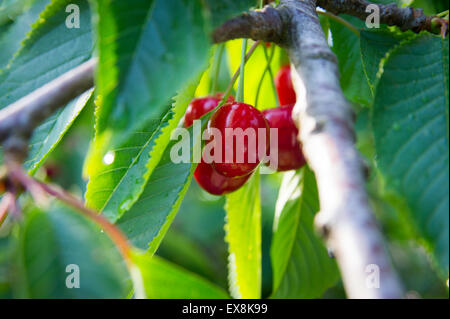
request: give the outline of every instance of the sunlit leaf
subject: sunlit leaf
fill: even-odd
[[[339,275],[335,261],[329,256],[327,250],[321,240],[317,236],[314,230],[313,221],[315,215],[319,209],[319,202],[316,184],[313,173],[306,167],[298,171],[287,172],[284,177],[276,206],[275,227],[271,250],[271,254],[274,278],[272,298],[320,298],[325,291],[336,283]]]
[[[160,299],[222,299],[229,298],[226,292],[203,278],[163,259],[157,256],[152,256],[149,254],[135,253],[133,260],[141,271],[146,297],[151,299],[155,298]]]
[[[260,179],[259,172],[255,172],[253,175],[242,188],[226,196],[226,203],[225,207],[226,215],[226,240],[228,244],[229,260],[229,271],[230,293],[235,298],[260,298],[261,294],[261,218]]]

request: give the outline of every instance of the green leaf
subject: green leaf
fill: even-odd
[[[39,23],[34,25],[32,32],[24,42],[22,47],[9,67],[0,77],[0,107],[3,108],[59,76],[89,59],[91,55],[93,47],[90,19],[90,11],[87,1],[54,0],[41,15]],[[68,29],[65,24],[66,15],[65,7],[69,2],[80,6],[80,28]]]
[[[14,276],[16,266],[14,258],[17,247],[17,241],[11,236],[0,236],[0,299],[9,299],[13,298],[11,283],[11,280]]]
[[[2,0],[0,3],[0,26],[8,25],[8,23],[15,20],[21,14],[30,7],[34,0]]]
[[[147,298],[154,299],[224,299],[229,298],[226,292],[203,278],[163,259],[162,258],[145,253],[144,254],[135,252],[133,258],[134,262],[139,268],[141,272]]]
[[[89,103],[93,103],[92,98],[92,90],[85,93],[78,98],[72,101],[65,107],[59,110],[38,127],[35,130],[30,140],[28,156],[24,163],[24,166],[31,175],[37,170],[60,141],[85,106]]]
[[[362,60],[365,73],[370,86],[374,93],[377,80],[381,75],[383,71],[383,64],[387,53],[393,48],[398,45],[403,41],[410,38],[412,34],[408,32],[399,34],[391,32],[387,30],[382,30],[372,31],[362,30],[360,34],[361,38],[360,43]]]
[[[166,259],[206,278],[214,280],[221,279],[216,267],[214,258],[211,254],[211,246],[205,247],[194,238],[188,234],[173,227],[166,234],[157,252],[158,256]],[[200,214],[204,214],[204,211],[200,211],[200,208],[196,207]],[[183,227],[188,227],[187,225],[183,224]],[[184,203],[183,207],[186,207],[186,203]],[[188,218],[192,216],[190,214]],[[178,225],[182,223],[181,221]]]
[[[384,66],[384,72],[379,82],[375,99],[372,120],[377,154],[376,158],[379,169],[385,179],[386,193],[398,207],[406,208],[410,221],[435,257],[443,278],[447,279],[449,267],[449,120],[449,56],[448,39],[443,40],[439,37],[425,34],[410,39],[407,43],[392,50]]]
[[[107,162],[98,154],[91,156],[88,166],[89,181],[86,195],[87,205],[102,212],[111,222],[115,222],[125,211],[129,210],[139,197],[153,171],[159,162],[163,153],[170,141],[170,135],[182,118],[193,96],[200,77],[196,77],[195,81],[191,81],[176,97],[173,105],[162,119],[152,119],[145,127],[145,131],[135,132],[126,143],[108,153],[113,163]]]
[[[327,250],[322,242],[315,233],[313,223],[314,217],[319,209],[319,202],[315,178],[313,173],[308,167],[299,170],[285,173],[276,206],[276,211],[274,225],[274,233],[271,250],[272,265],[274,278],[272,298],[320,298],[327,289],[336,284],[339,275],[336,263],[328,254]]]
[[[362,104],[367,106],[371,105],[372,95],[364,73],[361,57],[360,40],[358,36],[345,26],[335,21],[330,19],[330,28],[332,35],[332,40],[333,44],[332,49],[338,59],[339,70],[341,75],[341,86],[347,99],[353,102]],[[356,18],[345,15],[339,15],[358,28],[364,28],[364,22]]]
[[[100,228],[78,213],[65,206],[57,204],[53,206],[46,212],[35,209],[27,214],[24,225],[20,230],[19,242],[20,241],[18,276],[16,284],[19,293],[18,297],[25,298],[122,298],[126,297],[131,288],[128,278],[127,270],[119,253],[115,248],[105,233],[101,232]],[[66,283],[76,284],[77,266],[79,271],[79,288],[69,288]]]
[[[54,0],[41,15],[41,19],[35,25],[15,57],[6,70],[0,76],[0,108],[3,108],[16,101],[59,76],[89,59],[92,53],[93,47],[90,19],[90,11],[87,1]],[[35,130],[30,142],[30,150],[25,167],[34,173],[57,144],[83,108],[87,99],[85,95],[72,101],[64,108],[56,112]],[[65,8],[68,3],[78,4],[80,11],[80,28],[68,29],[65,24],[66,15]]]
[[[0,34],[0,71],[6,67],[9,62],[13,57],[14,53],[20,48],[22,42],[28,33],[31,29],[33,23],[38,19],[39,15],[50,1],[51,0],[33,0],[29,8],[14,21],[8,28],[6,32]]]
[[[197,153],[200,154],[200,144],[201,130],[194,130],[195,125],[188,128],[190,143],[189,155],[187,163],[174,163],[171,157],[172,148],[176,146],[181,141],[175,140],[171,141],[165,150],[160,161],[153,171],[140,197],[129,211],[125,212],[122,216],[116,223],[136,247],[143,249],[148,249],[151,253],[155,252],[177,213],[182,200],[190,184],[197,163],[193,163]],[[201,128],[204,129],[213,111],[212,111],[201,117]]]
[[[150,119],[161,118],[170,99],[190,80],[194,79],[200,71],[204,70],[209,56],[208,52],[209,42],[201,5],[199,0],[149,0],[119,1],[97,0],[97,9],[99,52],[99,63],[97,81],[99,100],[99,106],[96,111],[96,130],[95,147],[104,154],[114,147],[118,147],[134,133],[144,129]]]
[[[229,270],[230,292],[234,298],[256,299],[261,297],[261,214],[260,191],[260,176],[258,170],[242,188],[226,196],[226,202],[225,206],[226,216],[226,223],[225,228],[229,254]]]

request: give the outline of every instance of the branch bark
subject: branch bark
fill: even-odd
[[[28,141],[34,129],[46,118],[59,108],[64,106],[73,99],[94,86],[94,69],[98,60],[94,58],[86,62],[60,76],[0,111],[0,143],[3,144],[5,156],[14,161],[21,162],[26,156],[28,148]]]
[[[316,13],[316,0],[281,0],[278,7],[268,15],[260,11],[234,19],[215,31],[225,36],[223,28],[232,24],[236,35],[252,37],[253,39],[267,41],[269,36],[278,35],[275,42],[285,47],[293,65],[292,71],[297,97],[297,103],[294,109],[293,119],[299,127],[299,139],[302,143],[304,153],[310,166],[315,173],[318,185],[321,208],[315,219],[316,225],[336,257],[347,293],[350,298],[402,298],[403,290],[384,247],[384,240],[376,224],[365,187],[364,165],[355,146],[354,114],[340,87],[337,59],[328,46]],[[280,29],[261,32],[252,31],[253,26],[257,30],[266,18],[268,25]],[[379,271],[379,287],[371,285],[369,274],[374,271]],[[243,28],[238,33],[239,23],[243,23]],[[226,40],[228,36],[214,38]],[[254,26],[250,23],[257,20]],[[259,15],[258,20],[253,15]]]
[[[353,112],[340,87],[338,68],[336,58],[328,46],[316,13],[315,0],[305,1],[286,0],[281,2],[291,14],[291,42],[287,49],[294,68],[293,72],[294,84],[298,98],[294,111],[294,118],[300,129],[300,138],[306,158],[316,175],[319,191],[321,210],[315,220],[316,225],[324,236],[337,259],[347,293],[350,298],[402,298],[403,291],[384,248],[384,242],[381,234],[377,227],[365,187],[364,165],[355,146],[355,136],[353,124]],[[368,272],[379,270],[380,276],[380,285],[378,289],[370,285]]]
[[[214,31],[212,35],[213,42],[217,43],[239,38],[250,38],[254,40],[262,40],[268,42],[280,43],[283,36],[282,32],[283,28],[282,23],[283,23],[278,10],[268,5],[263,8],[263,9],[255,11],[251,11],[228,21]]]

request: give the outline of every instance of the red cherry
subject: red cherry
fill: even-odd
[[[205,190],[211,194],[216,195],[222,195],[230,193],[236,190],[245,184],[245,182],[250,178],[251,174],[241,177],[237,177],[233,178],[224,176],[220,174],[214,169],[212,165],[204,162],[202,157],[201,161],[198,165],[194,173],[194,177],[198,184]]]
[[[224,97],[224,93],[217,93],[215,96],[211,96],[200,98],[193,99],[186,110],[184,123],[186,128],[190,127],[193,123],[194,120],[196,120],[216,107]],[[229,96],[226,102],[230,102],[234,101],[234,96]]]
[[[7,187],[6,186],[6,179],[0,179],[0,195],[1,195],[6,192]],[[1,217],[0,219],[1,221]]]
[[[275,79],[275,84],[279,99],[281,105],[296,104],[296,94],[293,86],[291,77],[290,66],[286,65],[281,68],[278,72]]]
[[[201,187],[208,192],[214,195],[224,195],[240,188],[248,179],[250,175],[240,178],[234,178],[226,177],[216,172],[211,164],[205,163],[202,158],[201,162],[198,165],[194,173],[194,178]],[[219,93],[214,96],[199,98],[192,100],[185,114],[185,127],[190,127],[193,123],[193,121],[198,119],[202,116],[216,107],[223,98],[224,94],[223,93]],[[234,101],[234,97],[230,96],[226,101],[230,102]]]
[[[215,128],[219,130],[221,134],[222,154],[221,162],[213,162],[213,165],[217,172],[228,177],[239,177],[250,174],[257,166],[260,161],[258,154],[259,136],[259,129],[265,129],[266,141],[266,151],[269,147],[269,135],[270,133],[268,125],[262,113],[253,106],[239,102],[230,102],[225,104],[213,114],[208,125],[208,129],[212,132],[211,128]],[[229,140],[226,137],[226,128],[230,128],[227,133],[239,133],[235,130],[240,128],[244,133],[249,128],[253,129],[255,139],[254,142],[254,148],[249,146],[249,136],[245,136],[237,140],[236,135],[232,136],[233,143],[224,143]],[[233,154],[231,162],[227,162],[227,156],[229,156]],[[243,158],[239,160],[239,154],[243,154]],[[212,143],[217,143],[214,138]]]
[[[60,172],[60,167],[59,169],[58,165],[53,164],[49,164],[45,166],[45,171],[48,178],[52,179],[58,176]]]
[[[269,109],[262,111],[266,120],[271,128],[278,128],[278,167],[277,171],[284,171],[301,168],[306,163],[302,152],[300,148],[300,144],[297,138],[298,134],[298,130],[294,123],[292,116],[293,104],[281,107]]]

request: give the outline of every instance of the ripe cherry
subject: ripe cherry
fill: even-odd
[[[222,155],[220,161],[214,161],[213,165],[217,172],[228,177],[240,177],[250,174],[258,165],[260,161],[258,149],[259,143],[259,139],[263,137],[260,132],[265,130],[265,140],[266,150],[261,151],[264,153],[269,148],[269,127],[262,113],[251,105],[239,102],[228,102],[216,111],[212,116],[208,125],[208,130],[212,132],[211,128],[216,128],[220,132]],[[219,148],[219,143],[214,137],[211,142]],[[236,135],[242,135],[238,139]],[[250,143],[252,138],[254,143]],[[246,135],[247,132],[252,135]]]
[[[216,195],[224,195],[232,192],[244,185],[251,175],[251,174],[241,177],[237,177],[233,178],[224,176],[220,174],[215,170],[211,164],[206,163],[202,160],[198,165],[194,173],[194,177],[198,184],[205,190],[211,194]]]
[[[300,144],[297,138],[298,134],[298,130],[294,123],[292,116],[293,104],[276,108],[268,109],[263,111],[264,116],[270,127],[271,128],[278,128],[278,167],[277,171],[284,171],[301,168],[305,164],[305,159],[300,148]],[[273,158],[269,160],[273,163]]]
[[[214,195],[224,195],[234,191],[241,187],[248,179],[250,175],[239,178],[234,178],[226,177],[216,172],[212,165],[204,162],[202,157],[201,161],[198,165],[194,173],[194,178],[201,187],[208,192]],[[223,97],[223,93],[219,93],[214,96],[199,98],[192,100],[185,115],[185,126],[190,127],[193,123],[193,121],[198,119],[202,116],[216,107]],[[231,95],[227,100],[229,102],[235,101]]]
[[[214,96],[209,96],[201,98],[196,98],[192,100],[187,109],[185,115],[185,119],[184,121],[185,127],[190,127],[193,123],[193,121],[199,119],[199,118],[213,109],[218,105],[223,98],[224,94],[222,93],[218,93]],[[234,96],[229,96],[226,102],[230,102],[234,101]]]
[[[281,105],[296,104],[296,95],[295,91],[293,87],[291,76],[290,67],[289,65],[284,65],[278,72],[275,78],[275,84],[279,99]]]

